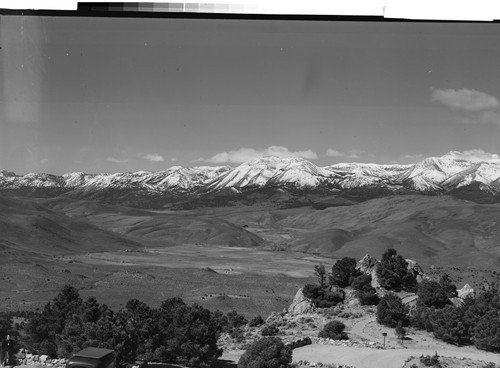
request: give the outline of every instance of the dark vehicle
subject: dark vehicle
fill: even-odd
[[[68,361],[65,368],[115,368],[115,363],[114,352],[113,350],[98,348],[89,347],[74,354]]]

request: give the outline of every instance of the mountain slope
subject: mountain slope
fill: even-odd
[[[59,211],[55,211],[31,199],[0,196],[0,255],[1,262],[8,262],[15,257],[30,257],[51,256],[92,252],[113,251],[127,249],[138,249],[142,246],[134,241],[121,236],[113,232],[102,229],[89,223],[83,219],[69,217]]]
[[[433,264],[438,265],[497,269],[500,265],[500,204],[479,204],[462,200],[446,195],[440,196],[400,195],[374,199],[348,206],[332,207],[321,210],[315,210],[311,208],[271,209],[236,212],[236,209],[226,218],[236,224],[246,224],[263,237],[267,234],[274,236],[277,243],[286,243],[286,249],[339,258],[346,256],[360,258],[367,254],[383,254],[387,248],[393,247],[410,259],[416,259],[428,266]]]

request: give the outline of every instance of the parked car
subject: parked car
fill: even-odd
[[[90,347],[73,354],[66,364],[66,368],[115,368],[115,361],[114,350],[99,348]]]

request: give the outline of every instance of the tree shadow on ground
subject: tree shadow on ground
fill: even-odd
[[[218,362],[218,367],[223,368],[237,368],[237,363],[231,360],[219,359]]]

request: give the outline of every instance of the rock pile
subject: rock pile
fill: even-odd
[[[331,345],[349,347],[362,347],[376,349],[381,349],[384,347],[380,343],[368,341],[362,341],[340,340],[336,340],[325,338],[311,337],[312,343],[326,345]]]
[[[28,353],[22,348],[19,353],[16,354],[18,365],[33,365],[49,367],[60,368],[64,368],[68,360],[64,359],[52,359],[46,355],[37,355]]]
[[[407,268],[413,275],[416,279],[418,283],[422,282],[424,280],[429,279],[429,278],[424,272],[420,265],[415,261],[410,259],[406,259],[407,264],[408,264]]]

